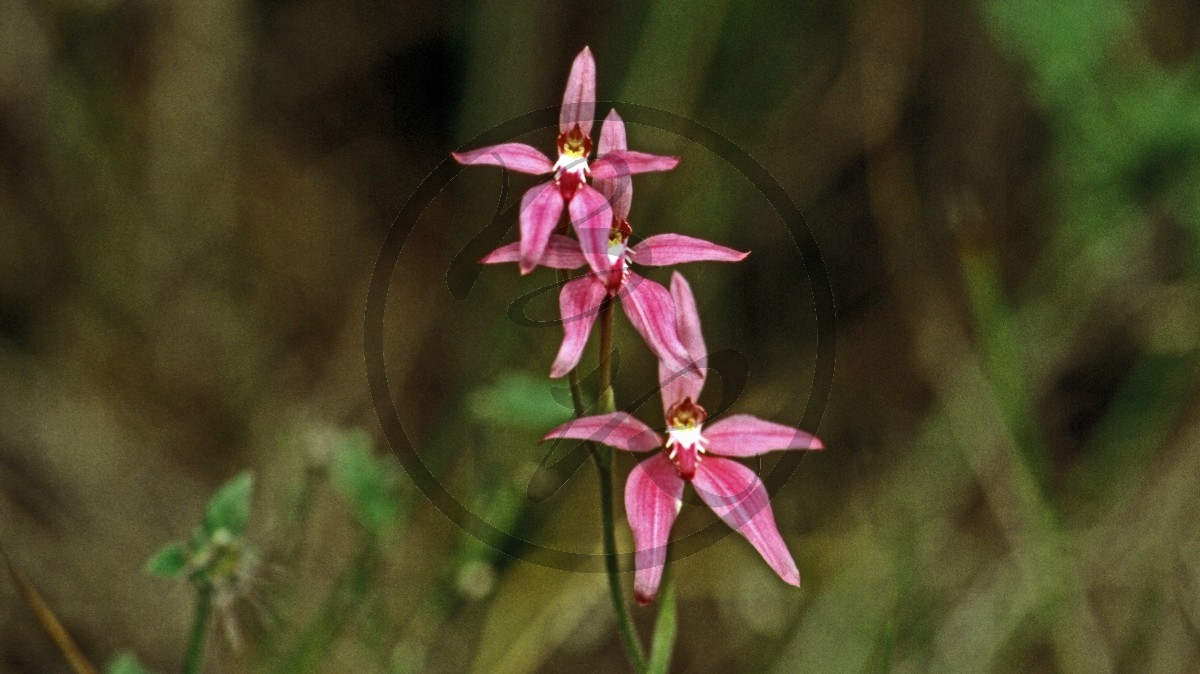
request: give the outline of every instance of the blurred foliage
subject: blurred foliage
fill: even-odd
[[[249,517],[253,483],[252,475],[248,472],[243,472],[217,490],[206,507],[201,528],[202,535],[212,536],[222,529],[229,531],[233,536],[244,535]]]
[[[123,654],[114,659],[105,670],[106,674],[150,674],[150,672],[141,666],[136,657],[129,654]]]
[[[571,418],[572,406],[569,389],[561,383],[538,377],[525,373],[515,372],[499,378],[494,384],[480,388],[471,394],[468,404],[471,414],[481,421],[498,426],[508,426],[530,431],[535,433],[553,428]]]
[[[401,474],[398,465],[391,456],[373,456],[373,443],[368,435],[360,431],[346,434],[335,451],[331,466],[331,472],[334,484],[343,498],[350,504],[359,523],[373,536],[381,535],[400,515],[400,506],[395,497]]]
[[[253,480],[250,472],[243,472],[226,483],[216,491],[205,508],[201,525],[193,532],[186,545],[179,543],[168,543],[150,558],[145,567],[150,574],[167,578],[186,577],[200,588],[233,586],[250,581],[244,575],[250,573],[254,563],[254,553],[244,545],[243,539],[250,513]]]
[[[631,220],[638,236],[676,230],[754,252],[741,265],[688,265],[711,349],[738,348],[751,364],[749,386],[733,409],[796,424],[807,405],[826,403],[820,433],[829,450],[806,458],[772,503],[805,580],[799,591],[784,586],[736,536],[672,564],[680,616],[672,672],[1187,671],[1200,667],[1200,527],[1192,514],[1200,487],[1200,51],[1200,11],[1185,0],[939,3],[916,0],[629,2],[330,3],[326,0],[61,0],[0,5],[0,519],[0,540],[91,659],[115,672],[178,671],[192,620],[193,590],[145,576],[185,574],[192,556],[223,529],[257,551],[254,591],[214,611],[206,672],[507,672],[626,671],[601,578],[517,561],[535,545],[580,553],[600,549],[593,468],[536,441],[571,412],[565,385],[545,378],[560,331],[527,329],[507,320],[508,303],[551,280],[485,268],[462,301],[446,291],[447,268],[497,210],[498,174],[466,169],[432,202],[407,238],[389,291],[385,342],[388,382],[405,434],[426,466],[458,501],[518,542],[496,550],[462,532],[421,496],[385,449],[363,370],[363,303],[375,259],[396,213],[438,162],[486,128],[557,101],[570,59],[585,43],[597,54],[600,98],[653,106],[695,119],[738,144],[770,171],[805,213],[832,276],[838,309],[835,387],[827,400],[808,400],[817,345],[810,282],[788,233],[761,194],[722,159],[665,131],[630,123],[630,146],[685,158],[671,174],[638,176]],[[0,672],[69,672],[10,585],[0,583]],[[627,326],[619,328],[618,405],[630,405],[655,384],[651,360]],[[687,504],[675,532],[709,540],[707,509]],[[550,293],[527,307],[535,321],[556,315]],[[510,195],[520,195],[534,179],[511,175]],[[154,550],[196,525],[199,538]],[[522,138],[549,150],[552,130]],[[634,609],[644,635],[654,611]],[[618,485],[632,463],[617,456]]]
[[[166,578],[178,577],[183,573],[187,565],[187,552],[181,543],[168,543],[156,553],[147,563],[147,570],[150,574]]]

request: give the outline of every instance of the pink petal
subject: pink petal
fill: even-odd
[[[632,199],[632,179],[628,175],[614,178],[594,179],[593,184],[596,190],[610,200],[614,217],[618,220],[628,220]],[[626,149],[626,133],[623,121],[616,111],[612,110],[605,119],[602,126],[598,146],[598,154],[602,155],[609,152]]]
[[[769,566],[786,582],[796,586],[800,586],[800,575],[795,563],[780,535],[772,513],[766,488],[753,470],[734,461],[709,455],[701,461],[692,480],[698,494],[725,522],[748,540],[760,553]]]
[[[491,264],[517,262],[519,259],[520,241],[502,246],[492,251],[478,261],[481,264]]]
[[[558,234],[551,234],[544,252],[537,265],[559,269],[574,269],[587,264],[577,243],[574,239]],[[517,262],[519,258],[520,242],[515,242],[496,249],[480,260],[480,264],[492,264]]]
[[[670,293],[660,284],[630,272],[619,294],[624,312],[637,332],[641,335],[654,355],[674,372],[688,372],[682,376],[700,378],[699,374],[691,365],[691,359],[679,338],[675,318],[675,307]]]
[[[705,427],[703,434],[710,442],[709,451],[714,454],[737,457],[756,456],[770,451],[783,450],[819,450],[825,448],[820,440],[811,434],[794,427],[766,421],[747,414],[737,414],[725,417]]]
[[[589,48],[585,47],[574,60],[568,79],[560,112],[560,133],[569,133],[577,123],[585,136],[590,136],[594,121],[595,99],[595,61]]]
[[[707,349],[702,333],[696,301],[690,285],[679,271],[672,274],[670,293],[675,304],[677,329],[681,340],[693,360],[701,360],[707,356]]]
[[[739,262],[749,254],[696,238],[677,234],[661,234],[648,237],[631,248],[632,259],[635,263],[650,266],[663,266],[702,261]]]
[[[612,269],[613,263],[607,254],[608,238],[612,223],[612,212],[606,198],[589,185],[584,184],[580,186],[574,197],[570,201],[568,207],[570,217],[584,255],[593,271],[603,275]]]
[[[684,482],[678,471],[668,458],[660,452],[641,462],[630,472],[625,489],[625,506],[635,545],[635,571],[634,594],[640,604],[650,603],[657,593],[666,559],[670,531],[681,507]]]
[[[543,441],[553,438],[565,438],[592,441],[627,451],[646,452],[661,448],[664,440],[646,425],[625,411],[584,417],[573,420],[554,429],[544,436]]]
[[[679,157],[655,155],[641,152],[624,150],[626,151],[615,151],[599,156],[596,161],[591,164],[590,171],[593,179],[607,180],[639,173],[667,171],[675,168],[680,161]]]
[[[601,303],[607,294],[606,287],[593,276],[581,276],[566,283],[560,292],[559,299],[564,338],[550,372],[551,377],[556,378],[564,376],[579,363]]]
[[[520,143],[504,143],[461,153],[452,153],[452,157],[462,165],[489,165],[500,166],[516,172],[539,175],[553,172],[553,163],[543,153],[528,145]]]
[[[546,248],[551,234],[558,224],[563,208],[563,200],[560,190],[552,181],[535,186],[526,192],[522,199],[519,221],[521,234],[519,267],[522,274],[527,274],[536,267]]]
[[[681,402],[686,398],[696,401],[702,391],[705,381],[704,376],[705,372],[704,368],[699,368],[700,376],[696,376],[693,369],[671,368],[660,360],[658,364],[658,374],[660,385],[660,396],[663,406],[664,417],[668,414],[671,407]]]
[[[689,284],[679,272],[673,272],[670,291],[675,305],[677,332],[692,361],[696,362],[699,369],[699,378],[668,368],[660,361],[658,365],[659,378],[661,389],[660,395],[665,415],[671,407],[687,398],[697,401],[703,388],[707,371],[705,367],[708,353],[701,329],[695,299]]]
[[[627,139],[625,126],[622,117],[613,109],[606,117],[603,123],[597,146],[597,155],[603,155],[610,152],[627,150]]]

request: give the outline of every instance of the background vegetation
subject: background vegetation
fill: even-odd
[[[422,499],[388,454],[368,396],[363,361],[363,307],[372,266],[392,219],[425,175],[476,134],[527,111],[556,104],[572,56],[586,43],[597,53],[600,98],[649,105],[698,120],[744,148],[777,178],[805,213],[833,280],[838,312],[835,382],[819,430],[829,451],[808,457],[774,500],[777,519],[806,579],[801,591],[783,585],[740,538],[730,537],[675,565],[681,616],[673,672],[1194,671],[1200,664],[1200,375],[1200,190],[1200,9],[1184,0],[977,1],[865,0],[558,3],[547,0],[429,3],[308,0],[10,0],[0,5],[0,543],[93,660],[177,671],[183,659],[196,595],[187,583],[148,575],[145,562],[169,541],[188,541],[215,489],[248,468],[255,479],[245,543],[255,551],[247,593],[217,607],[205,662],[209,672],[493,672],[626,671],[600,575],[549,571],[478,544]],[[516,326],[505,317],[509,302],[548,280],[489,268],[465,301],[446,290],[449,261],[490,221],[500,187],[496,171],[465,171],[434,201],[404,247],[388,299],[388,378],[406,431],[433,472],[473,512],[531,542],[579,552],[599,550],[595,486],[589,463],[546,500],[529,499],[542,432],[568,414],[545,377],[559,334]],[[631,125],[631,146],[685,157],[675,173],[638,180],[632,220],[637,233],[682,231],[755,252],[740,266],[690,266],[710,346],[744,352],[752,370],[738,410],[798,424],[808,400],[816,352],[812,297],[787,230],[761,194],[719,158],[662,131]],[[69,672],[10,582],[0,582],[0,671]],[[653,385],[650,357],[624,329],[617,401],[626,404]],[[676,533],[701,530],[713,516],[689,505]],[[551,129],[528,137],[549,150]],[[553,315],[552,300],[530,312]]]

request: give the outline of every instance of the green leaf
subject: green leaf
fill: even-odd
[[[163,547],[148,560],[145,571],[153,575],[168,578],[180,577],[187,563],[186,552],[182,544],[174,542]]]
[[[150,671],[141,666],[136,657],[129,653],[123,653],[110,662],[105,670],[106,674],[151,674]]]
[[[503,374],[494,384],[472,391],[468,401],[469,410],[477,419],[501,426],[532,429],[543,431],[563,423],[572,417],[573,409],[569,392],[564,384],[557,384],[543,377],[539,378],[522,372]]]
[[[351,507],[362,526],[373,534],[377,534],[395,521],[401,511],[393,493],[398,480],[398,464],[392,456],[374,457],[370,437],[363,431],[346,432],[335,454],[331,467],[331,474],[334,486]]]
[[[222,528],[229,530],[233,535],[240,535],[244,533],[249,516],[253,479],[251,473],[247,471],[236,476],[219,489],[211,499],[206,509],[202,528],[206,534],[210,535]]]

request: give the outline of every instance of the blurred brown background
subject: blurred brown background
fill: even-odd
[[[192,595],[186,584],[146,576],[144,561],[165,542],[187,537],[215,486],[245,467],[258,478],[249,538],[264,556],[259,598],[234,609],[244,644],[235,649],[214,627],[205,671],[446,672],[626,671],[601,576],[540,569],[472,541],[397,475],[387,494],[401,514],[382,541],[364,536],[322,472],[338,429],[364,428],[386,458],[363,371],[363,309],[374,260],[396,213],[429,172],[470,138],[521,113],[557,104],[572,56],[588,44],[597,56],[599,98],[659,107],[708,125],[756,157],[800,205],[819,244],[838,306],[835,380],[819,430],[829,451],[808,457],[774,500],[776,517],[806,581],[800,591],[783,585],[735,535],[676,565],[682,617],[673,672],[1188,671],[1200,668],[1200,527],[1194,517],[1200,470],[1198,397],[1200,169],[1200,10],[1183,0],[729,2],[329,2],[325,0],[7,0],[0,4],[0,542],[98,665],[132,651],[153,671],[177,671],[189,627]],[[435,199],[406,243],[390,290],[386,331],[389,382],[406,431],[439,479],[471,510],[532,542],[580,552],[599,550],[595,487],[589,464],[543,504],[526,498],[541,434],[564,415],[545,378],[559,332],[526,329],[505,318],[509,301],[549,280],[488,268],[466,301],[446,290],[449,261],[490,221],[500,187],[497,171],[469,169]],[[632,221],[639,235],[676,230],[755,252],[740,266],[690,265],[710,348],[738,348],[751,362],[749,386],[736,410],[798,424],[812,380],[816,350],[811,289],[797,282],[798,253],[768,201],[721,158],[661,130],[630,125],[631,147],[684,156],[679,170],[637,179]],[[7,579],[0,581],[0,672],[69,672]],[[654,385],[650,357],[624,326],[618,405]],[[688,506],[678,533],[702,529],[713,516]],[[524,138],[549,152],[554,132],[546,128]],[[513,177],[515,199],[534,179]],[[552,317],[552,298],[529,311]],[[634,609],[647,632],[653,611]]]

